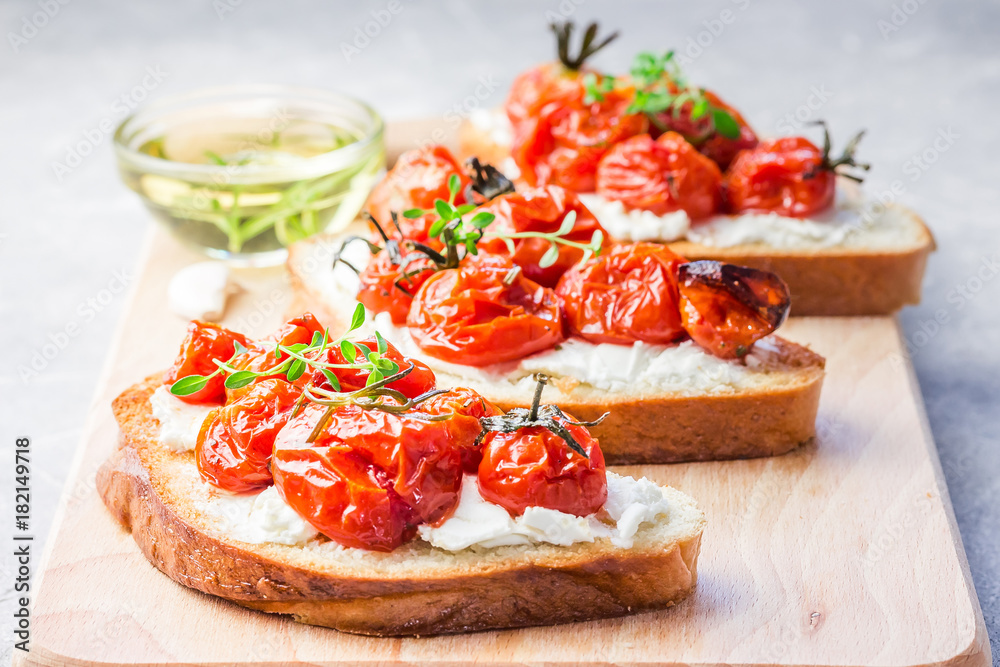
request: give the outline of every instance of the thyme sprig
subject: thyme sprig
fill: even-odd
[[[599,424],[608,416],[607,412],[596,420],[588,422],[571,420],[557,405],[540,405],[543,390],[549,379],[547,375],[540,373],[535,375],[536,385],[531,408],[514,408],[502,415],[480,418],[482,430],[476,440],[476,446],[480,445],[489,432],[512,433],[524,428],[533,427],[543,427],[564,440],[568,447],[585,458],[589,459],[589,455],[566,427],[567,424],[590,428]]]
[[[454,174],[449,180],[449,201],[436,199],[434,210],[410,209],[403,212],[404,218],[416,218],[429,214],[437,214],[438,218],[432,223],[428,233],[430,237],[440,239],[445,247],[443,253],[413,243],[415,248],[431,259],[440,268],[456,268],[465,255],[478,255],[478,242],[483,239],[501,239],[513,255],[515,250],[514,240],[540,237],[551,244],[539,261],[539,266],[546,269],[558,260],[560,244],[584,250],[583,262],[600,253],[604,238],[601,229],[596,230],[588,244],[564,238],[573,230],[576,220],[576,211],[571,211],[565,215],[559,229],[555,232],[510,232],[487,230],[495,219],[495,215],[486,211],[480,211],[467,221],[462,217],[477,207],[470,204],[455,206],[454,201],[460,186],[459,178]]]
[[[433,415],[417,411],[418,406],[427,399],[448,392],[443,389],[434,389],[414,398],[410,398],[388,386],[403,378],[415,369],[415,365],[411,360],[408,367],[368,385],[362,389],[347,393],[327,390],[323,388],[310,385],[304,388],[303,397],[313,403],[327,407],[305,442],[311,443],[319,436],[333,411],[340,407],[351,405],[367,410],[377,410],[397,415],[407,413],[411,416],[426,421],[443,421],[453,416],[452,411]]]
[[[670,50],[660,55],[649,52],[641,52],[635,56],[630,72],[631,82],[635,87],[634,97],[625,112],[630,114],[643,113],[662,131],[669,129],[658,115],[668,111],[674,118],[678,118],[686,104],[691,103],[690,118],[693,122],[707,116],[710,124],[704,137],[692,138],[696,141],[707,138],[713,131],[731,140],[740,136],[740,125],[729,111],[712,103],[706,95],[704,88],[691,85],[681,69],[674,51]],[[598,75],[591,73],[584,77],[585,103],[603,102],[605,95],[620,85],[626,85],[609,75]],[[675,93],[671,87],[671,83],[678,89]]]
[[[388,349],[388,344],[379,332],[375,332],[376,350],[371,350],[365,345],[353,342],[347,338],[365,323],[365,308],[358,303],[353,314],[350,328],[342,337],[331,339],[329,329],[324,329],[323,333],[315,332],[309,344],[302,343],[283,345],[279,342],[275,343],[274,352],[276,363],[265,370],[255,371],[232,367],[234,360],[248,350],[237,342],[234,355],[228,360],[213,360],[217,370],[208,375],[190,375],[179,379],[170,386],[170,393],[176,396],[188,396],[204,388],[210,379],[221,374],[226,375],[225,387],[229,389],[243,388],[261,377],[283,376],[290,382],[295,382],[309,369],[321,372],[336,393],[340,391],[340,383],[333,369],[356,369],[368,372],[366,388],[382,382],[385,378],[399,373],[399,364],[384,356]],[[323,361],[327,350],[338,348],[347,363],[340,364]]]

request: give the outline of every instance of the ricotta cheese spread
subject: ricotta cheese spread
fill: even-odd
[[[780,249],[816,249],[837,247],[876,248],[905,247],[919,242],[921,231],[912,214],[899,207],[867,207],[855,183],[838,183],[837,195],[833,207],[810,218],[795,218],[772,213],[748,213],[736,215],[717,215],[701,222],[692,223],[686,213],[679,211],[659,216],[643,210],[626,210],[621,202],[607,199],[596,194],[581,194],[580,198],[614,239],[628,241],[666,241],[687,240],[707,246],[723,248],[747,244],[761,244]]]
[[[159,423],[158,441],[172,451],[178,452],[189,451],[195,448],[200,429],[207,416],[213,410],[214,406],[197,405],[186,403],[170,393],[168,385],[160,385],[149,398],[153,416]]]
[[[684,238],[691,227],[690,218],[684,210],[678,210],[660,215],[641,209],[627,210],[621,201],[607,199],[594,193],[579,195],[579,199],[594,215],[598,221],[613,238],[620,241],[640,242],[645,241],[674,241]]]
[[[284,501],[275,487],[271,486],[257,494],[229,495],[212,488],[211,493],[214,497],[208,502],[200,503],[199,509],[217,520],[222,531],[232,538],[251,544],[273,543],[301,547],[317,536],[318,532]]]
[[[211,321],[218,321],[224,313],[228,296],[233,291],[228,267],[222,262],[208,261],[197,263],[184,267],[175,274],[168,285],[168,306],[172,312],[187,319],[195,319]]]
[[[632,548],[636,534],[643,523],[652,522],[669,512],[669,506],[659,486],[644,478],[638,480],[607,472],[608,498],[601,512],[587,517],[580,517],[542,507],[528,507],[521,516],[513,517],[504,509],[483,499],[479,492],[476,476],[467,475],[463,481],[459,503],[453,515],[439,526],[422,525],[418,529],[418,536],[435,547],[454,552],[473,547],[489,548],[501,546],[546,543],[565,547],[580,542],[592,542],[597,538],[607,537],[619,548]]]
[[[528,507],[521,516],[513,517],[503,508],[482,498],[475,475],[464,476],[459,502],[452,516],[438,526],[421,525],[416,536],[431,546],[454,553],[469,548],[490,548],[512,545],[549,544],[565,546],[607,537],[616,546],[627,549],[633,546],[636,535],[644,523],[651,523],[668,514],[670,507],[660,487],[646,478],[636,479],[607,472],[608,498],[601,511],[586,518],[540,507]],[[305,546],[316,539],[319,533],[287,505],[273,485],[258,494],[236,495],[226,494],[206,485],[209,499],[197,503],[198,509],[216,521],[221,532],[234,539],[253,544],[273,543],[294,546]]]

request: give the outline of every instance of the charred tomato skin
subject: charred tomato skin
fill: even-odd
[[[708,260],[685,263],[678,267],[681,316],[684,329],[696,343],[717,357],[728,359],[740,358],[748,354],[755,342],[777,329],[787,317],[790,305],[790,294],[786,285],[775,273]]]

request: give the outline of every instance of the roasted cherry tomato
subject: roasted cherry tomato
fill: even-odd
[[[591,192],[595,190],[597,163],[614,144],[647,131],[648,121],[644,115],[625,113],[635,93],[624,88],[605,93],[603,101],[590,104],[564,105],[548,105],[538,117],[527,120],[515,128],[512,156],[521,171],[522,178],[531,185],[555,184],[576,192]]]
[[[394,346],[386,340],[386,352],[381,356],[395,362],[404,370],[413,362],[414,368],[407,375],[386,386],[402,393],[407,398],[415,398],[435,388],[436,380],[434,373],[427,365],[420,361],[406,357]],[[343,368],[345,369],[331,369],[337,377],[340,384],[340,391],[349,392],[365,388],[369,373],[360,369]],[[331,347],[327,349],[324,362],[334,364],[344,364],[348,362],[338,347]],[[312,376],[312,383],[316,386],[331,389],[330,384],[322,371],[316,370]],[[370,351],[377,351],[377,340],[373,337],[356,342]]]
[[[686,260],[660,244],[637,243],[617,247],[609,252],[565,273],[555,291],[562,298],[568,327],[575,334],[596,343],[630,344],[640,340],[654,344],[667,344],[685,336],[681,323],[676,268]]]
[[[297,344],[310,344],[315,334],[322,335],[323,327],[311,313],[303,313],[301,316],[291,319],[271,335],[258,342],[249,342],[245,353],[234,359],[231,365],[234,369],[261,372],[276,366],[281,362],[275,355],[275,345],[291,346]],[[250,384],[236,389],[225,389],[227,400],[232,401],[245,394],[254,385]],[[299,387],[305,386],[309,376],[304,375],[293,384]],[[255,382],[271,377],[282,377],[281,374],[260,376]]]
[[[564,238],[581,243],[589,243],[597,230],[607,239],[607,234],[590,211],[582,204],[574,193],[555,185],[537,188],[530,188],[516,193],[501,195],[480,209],[497,216],[489,228],[489,232],[541,232],[550,233],[558,231],[566,215],[574,211],[576,219],[572,229]],[[564,245],[558,245],[559,255],[553,264],[543,268],[538,264],[550,247],[550,242],[540,238],[514,239],[514,252],[511,259],[521,267],[526,277],[546,287],[554,287],[563,273],[581,260],[584,250]],[[487,238],[480,242],[479,247],[492,253],[501,254],[509,253],[506,243],[498,238]]]
[[[458,387],[420,402],[418,410],[430,414],[449,414],[454,415],[448,422],[455,434],[455,440],[460,446],[462,457],[462,466],[465,473],[476,474],[482,457],[481,448],[474,443],[483,429],[479,419],[501,415],[502,411],[475,391],[471,389]]]
[[[272,477],[268,466],[276,436],[290,418],[291,411],[301,394],[300,390],[283,380],[269,379],[254,383],[239,399],[220,408],[205,422],[199,435],[196,448],[196,462],[203,479],[215,486],[234,493],[243,493],[271,485]]]
[[[396,232],[394,226],[389,223],[393,212],[397,213],[397,220],[404,238],[423,243],[428,242],[428,231],[437,214],[426,215],[412,220],[402,216],[404,211],[415,208],[433,211],[435,199],[449,200],[448,181],[453,174],[460,178],[461,184],[455,203],[465,204],[463,193],[470,180],[448,149],[442,146],[430,146],[404,152],[383,180],[376,185],[369,197],[367,207],[370,214],[381,223],[385,231],[391,235]]]
[[[426,281],[414,300],[407,322],[410,333],[422,351],[435,357],[456,363],[473,366],[482,366],[514,360],[554,346],[563,339],[563,328],[559,302],[554,291],[524,277],[521,270],[508,258],[495,255],[480,255],[459,268],[440,271]]]
[[[714,261],[704,260],[679,265],[678,273],[683,327],[695,342],[716,356],[731,359],[745,356],[756,341],[771,333],[781,325],[787,316],[790,302],[790,294],[784,282],[773,273]]]
[[[684,210],[692,220],[699,220],[719,211],[722,203],[721,187],[722,175],[715,163],[700,153],[680,135],[674,132],[667,132],[655,140],[649,135],[640,135],[619,143],[601,159],[597,172],[597,193],[606,198],[620,201],[629,209],[647,210],[659,215],[680,209]]]
[[[726,179],[726,195],[729,208],[733,213],[752,212],[773,212],[783,216],[806,217],[830,207],[834,203],[836,174],[828,164],[823,152],[809,140],[802,137],[786,137],[762,142],[754,149],[740,154],[731,166]]]
[[[418,521],[409,505],[388,484],[384,473],[357,452],[342,446],[315,447],[304,445],[297,447],[276,447],[272,460],[275,485],[285,502],[314,527],[332,540],[343,546],[389,552],[414,536]],[[313,417],[302,435],[304,439],[322,411],[309,407],[299,417]]]
[[[704,155],[712,160],[723,170],[727,169],[740,151],[754,148],[758,142],[757,136],[738,111],[724,102],[712,92],[705,90],[704,96],[712,107],[728,112],[739,128],[739,135],[732,138],[724,136],[715,130],[711,115],[706,114],[692,121],[691,114],[694,107],[693,102],[686,102],[676,114],[672,108],[657,115],[650,125],[650,130],[655,136],[662,131],[673,131],[680,134]]]
[[[487,433],[482,442],[482,461],[479,467],[478,483],[480,492],[485,500],[500,505],[515,515],[521,515],[528,506],[543,507],[579,516],[586,516],[597,512],[607,500],[607,484],[604,457],[597,440],[593,438],[585,427],[559,419],[588,455],[589,459],[572,450],[562,438],[543,426],[529,426],[507,433],[494,431]]]
[[[164,383],[169,385],[186,376],[195,375],[209,376],[218,369],[212,360],[229,361],[235,353],[235,344],[247,345],[247,339],[241,334],[227,330],[215,324],[197,321],[192,321],[188,326],[187,334],[181,345],[180,351],[172,366],[164,376]],[[225,399],[224,376],[220,373],[209,380],[204,388],[190,395],[176,397],[185,402],[194,404],[215,402],[222,403]]]
[[[575,105],[581,103],[586,94],[585,79],[589,76],[599,81],[604,77],[598,72],[585,66],[585,61],[617,37],[617,33],[598,38],[596,22],[588,25],[583,34],[578,49],[571,43],[575,26],[570,22],[549,24],[556,37],[558,61],[539,65],[519,75],[514,81],[505,104],[505,110],[512,124],[517,127],[519,123],[537,117],[547,106]]]
[[[277,440],[272,465],[275,481],[287,502],[323,533],[341,544],[379,550],[390,550],[398,546],[419,522],[437,523],[446,519],[457,505],[462,479],[462,458],[459,444],[447,420],[433,420],[418,412],[394,413],[351,404],[334,408],[313,443],[305,443],[324,411],[311,406],[288,424]],[[359,499],[352,489],[356,485],[365,491]]]
[[[405,268],[394,262],[388,252],[382,250],[375,255],[359,276],[360,285],[357,300],[374,312],[388,312],[394,324],[400,325],[405,323],[414,296],[420,287],[433,272],[434,263],[428,259],[417,259],[407,264]]]

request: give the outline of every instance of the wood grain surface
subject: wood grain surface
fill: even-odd
[[[109,410],[112,398],[136,380],[169,364],[187,323],[166,311],[166,283],[178,268],[199,258],[156,230],[151,231],[128,308],[115,338],[36,581],[30,654],[16,652],[14,664],[470,664],[485,664],[894,665],[989,665],[990,655],[985,629],[916,384],[894,318],[792,318],[781,334],[828,357],[816,442],[781,457],[741,461],[629,467],[620,470],[668,483],[696,497],[708,516],[694,596],[671,610],[614,620],[554,627],[422,639],[380,639],[352,636],[244,609],[178,585],[154,569],[104,508],[94,488],[94,471],[116,446],[117,430]],[[233,298],[223,324],[254,334],[268,332],[294,307],[281,269],[235,274],[245,291]]]

